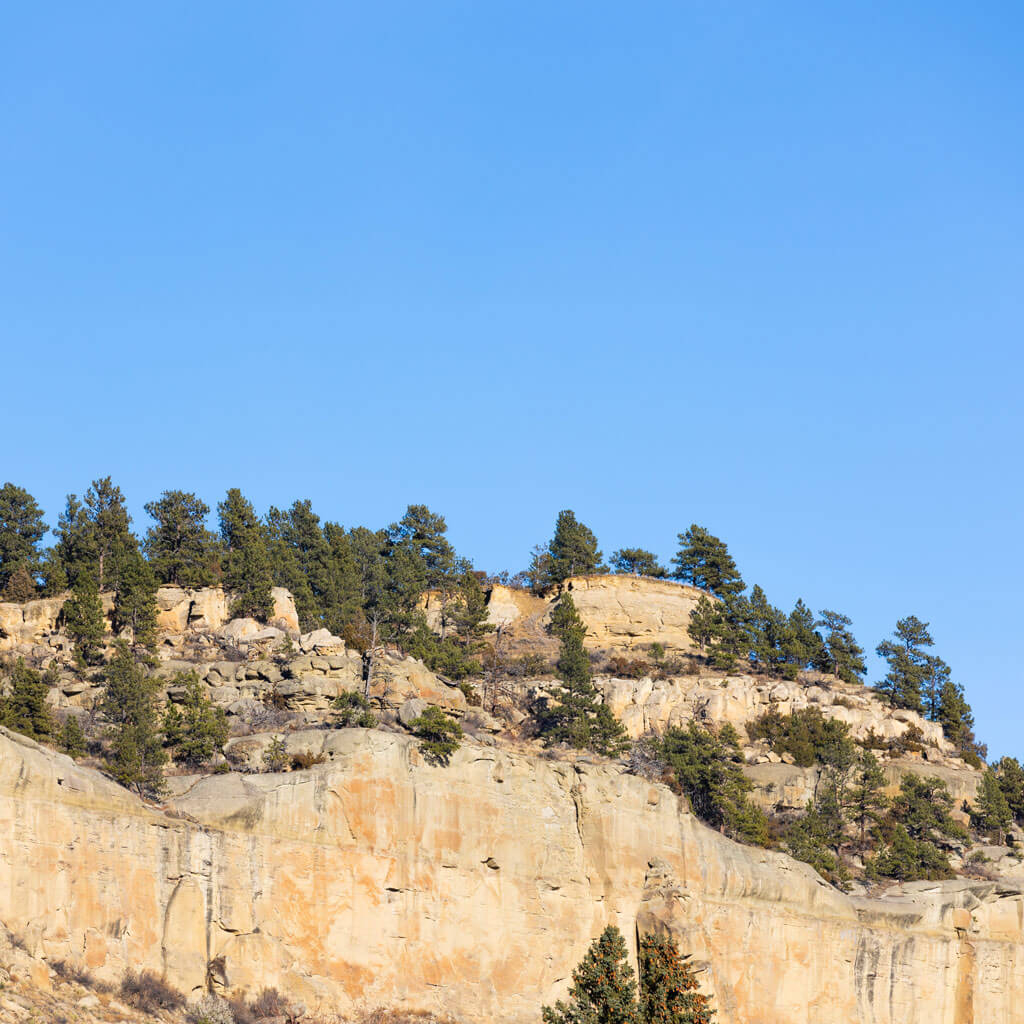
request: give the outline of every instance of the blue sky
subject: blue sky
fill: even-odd
[[[0,47],[0,333],[7,428],[0,475],[30,489],[55,521],[65,495],[111,473],[144,529],[142,505],[168,487],[196,490],[212,507],[229,486],[240,486],[260,509],[309,496],[321,515],[349,524],[384,525],[416,501],[446,514],[454,543],[485,569],[520,569],[566,507],[595,529],[605,550],[643,544],[670,558],[678,531],[697,521],[727,539],[745,577],[786,608],[798,598],[852,615],[860,642],[871,649],[908,613],[930,621],[939,652],[964,684],[992,752],[1023,754],[1020,652],[1022,369],[1022,29],[1020,5],[631,4],[438,3],[14,5],[4,12]]]

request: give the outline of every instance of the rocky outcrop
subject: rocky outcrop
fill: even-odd
[[[167,585],[157,590],[157,628],[164,636],[178,636],[191,630],[213,632],[222,629],[230,620],[231,595],[218,587],[191,590]],[[0,652],[44,644],[57,632],[63,605],[70,595],[66,593],[56,597],[39,599],[20,604],[0,602]],[[299,632],[299,621],[292,596],[286,588],[274,587],[272,591],[273,611],[268,624],[296,636]],[[109,620],[113,607],[113,594],[103,594],[104,611]]]
[[[558,645],[546,634],[551,612],[562,591],[569,591],[587,628],[585,643],[589,649],[628,651],[643,649],[656,642],[673,651],[688,652],[693,649],[687,630],[690,614],[703,592],[698,589],[671,581],[607,574],[571,578],[542,596],[501,585],[491,586],[488,598],[489,621],[496,628],[500,626],[505,637],[519,650],[553,651]],[[428,619],[437,615],[436,604],[428,598],[425,607]]]
[[[882,742],[904,736],[914,727],[921,732],[921,744],[932,761],[952,760],[963,766],[938,723],[928,721],[916,712],[888,707],[866,687],[838,682],[834,677],[792,682],[741,673],[731,675],[682,676],[660,680],[648,678],[639,680],[599,679],[598,683],[610,707],[633,737],[693,720],[732,724],[745,736],[745,726],[772,708],[783,715],[817,706],[826,716],[848,723],[853,738],[862,742],[872,736]]]
[[[633,944],[637,930],[669,928],[708,967],[701,976],[716,998],[721,1024],[1011,1024],[1024,1001],[1024,899],[1013,885],[963,882],[909,886],[882,900],[851,899],[826,886],[810,869],[781,855],[737,846],[698,823],[669,790],[605,767],[523,756],[467,743],[446,768],[425,763],[413,741],[377,731],[345,730],[332,734],[332,761],[307,772],[179,780],[167,813],[148,807],[97,774],[0,730],[0,918],[37,957],[79,957],[99,976],[116,977],[125,965],[163,970],[174,984],[193,992],[204,986],[209,961],[222,956],[229,986],[276,985],[308,1003],[352,1007],[384,1004],[442,1011],[466,1021],[537,1021],[540,1006],[565,993],[571,969],[603,926],[614,921]]]

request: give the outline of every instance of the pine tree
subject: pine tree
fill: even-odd
[[[749,600],[744,595],[730,595],[717,604],[717,613],[713,636],[707,648],[709,662],[715,668],[728,671],[734,667],[738,658],[749,658],[753,649],[752,610]]]
[[[656,555],[649,551],[639,548],[628,548],[615,551],[611,557],[610,564],[613,571],[619,574],[641,576],[656,578],[665,578],[668,574],[667,570],[659,563]]]
[[[17,566],[8,578],[6,584],[0,592],[0,601],[17,603],[22,604],[34,599],[37,595],[37,589],[36,584],[27,567],[23,564]]]
[[[563,510],[558,513],[554,535],[548,547],[549,559],[547,565],[548,583],[559,583],[571,577],[593,574],[605,571],[602,562],[602,554],[598,548],[597,538],[587,526],[577,520],[573,510]]]
[[[988,768],[983,774],[974,800],[970,807],[970,815],[971,827],[998,845],[1003,843],[1005,836],[1013,821],[1013,815],[1000,785],[998,777],[992,768]]]
[[[130,631],[132,645],[153,646],[156,636],[157,606],[156,599],[157,583],[152,570],[137,548],[133,547],[122,559],[114,602],[113,623],[115,632]]]
[[[672,561],[675,566],[674,577],[722,598],[738,595],[744,590],[745,586],[725,543],[697,524],[692,524],[685,532],[678,535],[680,546],[678,552]]]
[[[334,633],[340,636],[346,624],[354,622],[361,615],[360,578],[351,540],[345,530],[338,523],[328,522],[324,524],[324,534],[328,547],[328,571],[326,583],[327,587],[323,599],[325,626]]]
[[[874,687],[887,698],[891,706],[922,712],[922,687],[928,671],[929,660],[922,648],[932,646],[933,642],[927,624],[913,616],[898,620],[894,634],[898,642],[884,641],[877,646],[876,653],[889,663],[889,671],[883,680]]]
[[[561,682],[537,710],[538,725],[546,744],[564,742],[578,749],[589,749],[610,756],[623,752],[627,744],[625,731],[606,706],[599,702],[596,689],[593,685],[589,657],[584,647],[585,627],[574,604],[571,594],[567,591],[561,596],[552,613],[550,632],[561,640],[556,672]]]
[[[41,568],[41,559],[39,544],[47,529],[42,513],[32,495],[22,488],[7,481],[0,489],[0,591],[5,590],[14,574],[20,570],[28,576],[34,587],[34,581]]]
[[[940,720],[941,697],[944,689],[951,678],[951,669],[941,658],[933,656],[927,656],[921,686],[922,698],[925,716],[931,721],[935,722]]]
[[[1024,768],[1016,758],[1010,757],[1004,757],[992,766],[997,780],[1006,800],[1014,820],[1019,824],[1024,823]]]
[[[159,685],[157,681],[148,677],[134,658],[127,644],[117,640],[114,654],[105,672],[105,687],[100,709],[109,725],[107,767],[112,776],[124,786],[135,789],[140,795],[157,795],[163,790],[162,768],[166,760],[159,728],[156,700]]]
[[[766,845],[768,838],[767,820],[762,812],[749,802],[748,795],[754,786],[742,771],[743,760],[735,730],[727,724],[716,733],[691,721],[684,727],[669,727],[657,746],[660,756],[674,774],[676,786],[689,801],[693,813],[704,822],[732,836],[759,845]]]
[[[435,705],[429,705],[420,715],[411,722],[410,728],[420,741],[420,749],[430,761],[436,764],[447,765],[451,756],[459,747],[463,734],[461,726],[441,709]]]
[[[84,498],[86,514],[91,529],[96,561],[96,573],[99,589],[117,589],[120,571],[127,553],[138,546],[130,531],[130,517],[127,512],[123,495],[109,476],[92,482]]]
[[[452,574],[455,567],[455,551],[446,536],[447,528],[444,517],[432,512],[426,505],[409,505],[401,520],[392,524],[387,530],[389,557],[396,549],[404,548],[413,556],[412,561],[416,568],[409,576],[417,580],[417,600],[423,589],[440,590]]]
[[[558,1001],[554,1007],[543,1007],[542,1014],[544,1024],[641,1024],[634,971],[629,963],[625,941],[616,926],[608,926],[601,935],[590,947],[581,962],[573,971],[573,984],[569,992],[568,1002]]]
[[[169,683],[169,687],[184,687],[184,693],[180,705],[168,704],[163,721],[164,743],[171,749],[173,761],[195,768],[204,764],[216,753],[220,751],[227,739],[229,730],[224,710],[214,705],[195,671],[177,673]]]
[[[176,490],[162,492],[160,498],[145,505],[145,510],[156,524],[147,531],[144,545],[146,556],[159,583],[190,588],[198,588],[212,585],[217,580],[217,538],[205,525],[210,508],[193,493]]]
[[[8,697],[0,697],[0,724],[32,739],[44,741],[50,738],[54,730],[53,719],[45,701],[49,687],[38,672],[29,668],[20,656],[15,663],[7,680],[9,691]]]
[[[852,823],[857,828],[861,847],[865,845],[868,829],[879,823],[889,803],[888,799],[883,792],[886,782],[886,777],[876,758],[871,752],[866,750],[859,758],[852,785],[847,801]]]
[[[947,739],[955,745],[960,756],[975,767],[980,767],[979,755],[984,756],[985,750],[984,746],[977,743],[973,729],[974,725],[974,716],[970,705],[966,700],[963,687],[947,678],[940,689],[937,719]]]
[[[64,603],[62,611],[66,632],[75,645],[77,655],[83,664],[96,665],[102,660],[103,644],[106,628],[101,599],[95,578],[88,572],[82,570],[69,599]]]
[[[749,622],[752,653],[757,662],[769,673],[778,671],[785,659],[787,646],[789,639],[789,620],[781,610],[771,605],[760,586],[755,585],[751,593],[749,604],[750,613]]]
[[[787,662],[800,668],[812,668],[825,669],[829,663],[829,656],[821,636],[816,629],[817,624],[812,610],[799,598],[788,619],[788,628],[784,646],[784,654]]]
[[[94,528],[89,518],[88,511],[75,494],[68,494],[65,508],[59,517],[55,533],[57,540],[52,553],[48,553],[47,592],[52,595],[59,591],[54,591],[54,581],[63,576],[65,587],[74,588],[83,574],[87,574],[98,580],[98,555]]]
[[[688,624],[687,631],[690,638],[699,648],[703,652],[716,636],[721,627],[722,615],[719,603],[710,599],[705,595],[701,595],[696,605],[691,612]]]
[[[699,991],[698,984],[693,969],[680,954],[675,941],[667,936],[649,934],[641,937],[639,944],[639,974],[640,982],[639,1015],[644,1024],[711,1024],[716,1011],[711,1006],[710,998]]]
[[[73,713],[67,715],[58,735],[58,742],[62,751],[73,758],[81,757],[86,751],[87,745],[85,735],[77,719]]]
[[[263,529],[250,503],[236,487],[228,491],[224,502],[218,505],[221,538],[225,549],[223,581],[226,589],[234,595],[230,613],[235,616],[249,616],[265,622],[273,612],[272,583],[272,569]]]
[[[838,612],[826,609],[819,612],[821,619],[814,624],[816,628],[823,627],[828,631],[824,641],[826,655],[824,667],[847,683],[859,683],[867,670],[863,658],[864,651],[857,643],[848,627],[852,624],[850,618]]]

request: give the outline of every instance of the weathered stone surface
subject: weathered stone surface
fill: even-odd
[[[614,921],[633,944],[637,929],[670,928],[707,968],[702,977],[717,999],[721,1024],[1013,1024],[1024,1002],[1024,898],[1008,883],[931,883],[898,889],[884,900],[851,899],[824,885],[810,869],[781,855],[737,846],[694,821],[670,791],[605,767],[540,760],[465,743],[445,769],[424,762],[414,741],[378,731],[342,730],[323,734],[336,760],[303,773],[175,779],[177,818],[148,808],[107,779],[0,731],[0,919],[50,958],[80,956],[97,976],[116,979],[125,965],[167,972],[170,982],[192,991],[202,987],[207,960],[222,955],[231,987],[274,985],[307,1003],[356,1008],[382,1004],[437,1010],[467,1021],[535,1022],[541,1006],[564,994],[571,969],[603,926]]]
[[[614,575],[597,575],[572,578],[542,597],[499,585],[491,588],[488,601],[489,620],[495,627],[502,626],[506,636],[520,649],[552,650],[557,646],[545,632],[552,609],[563,589],[570,591],[581,617],[587,626],[586,645],[593,649],[634,650],[657,642],[672,650],[686,652],[693,649],[687,630],[690,614],[702,594],[699,589],[669,581]],[[436,597],[429,594],[424,607],[429,621],[438,614]]]
[[[10,650],[21,644],[32,644],[55,630],[63,603],[69,595],[66,594],[58,597],[35,600],[20,604],[8,602],[0,602],[0,651]]]

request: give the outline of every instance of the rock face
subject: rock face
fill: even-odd
[[[544,652],[554,651],[558,645],[545,633],[551,612],[563,589],[571,592],[578,610],[587,627],[586,646],[591,649],[630,651],[657,642],[674,651],[687,652],[693,649],[687,630],[690,614],[702,594],[698,589],[671,581],[618,575],[595,575],[571,578],[541,597],[501,585],[491,587],[488,599],[489,622],[496,627],[500,625],[519,650],[532,648]],[[438,616],[436,605],[429,596],[424,606],[429,623]]]
[[[447,1012],[458,1020],[536,1022],[540,1007],[565,993],[570,971],[605,923],[617,923],[632,945],[639,930],[668,928],[708,967],[702,976],[716,999],[722,1024],[1012,1024],[1024,1003],[1024,899],[1013,885],[963,882],[910,886],[881,901],[853,900],[824,885],[811,870],[780,855],[737,846],[698,823],[668,790],[606,767],[566,763],[464,744],[447,769],[424,763],[413,741],[377,731],[345,730],[331,734],[331,763],[288,775],[223,775],[177,781],[171,814],[152,810],[95,773],[0,729],[0,918],[36,956],[81,958],[98,976],[116,978],[125,965],[154,968],[188,991],[203,987],[208,962],[222,955],[230,987],[273,985],[309,1002],[351,1007],[385,1004]]]
[[[157,628],[161,633],[179,635],[190,629],[217,631],[230,621],[231,596],[218,587],[193,590],[170,586],[157,590]],[[57,597],[29,601],[24,604],[0,603],[0,652],[21,646],[39,644],[56,631],[63,605],[70,595],[66,594]],[[276,587],[271,590],[275,608],[268,624],[298,636],[299,624],[292,594],[284,588]],[[109,617],[113,608],[113,595],[103,594],[104,613]]]

